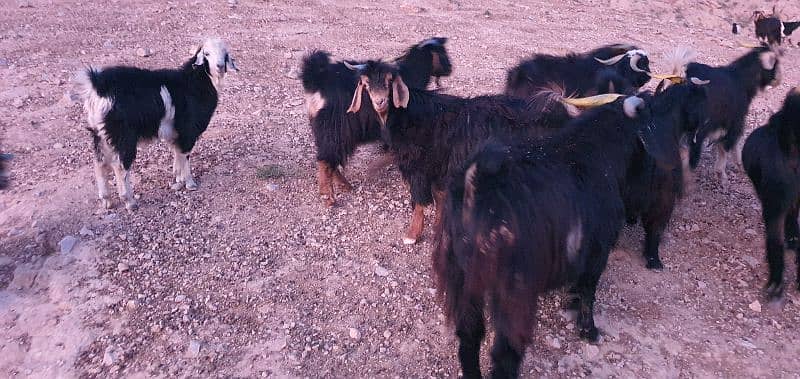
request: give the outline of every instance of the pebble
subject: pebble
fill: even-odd
[[[75,245],[78,241],[78,239],[72,236],[65,236],[59,243],[60,251],[62,254],[66,254],[70,252],[71,252]]]
[[[53,146],[54,149],[60,149],[64,148],[64,145],[61,143],[55,143]]]
[[[284,54],[284,58],[288,59],[292,59],[293,55],[291,52],[287,52]]]
[[[187,348],[186,353],[186,357],[189,358],[196,358],[199,356],[201,345],[199,341],[195,340],[191,340]]]
[[[125,272],[129,270],[129,266],[127,264],[123,263],[119,263],[117,267],[118,272]]]
[[[139,48],[136,51],[136,55],[140,57],[148,57],[152,55],[153,53],[153,51],[151,49]]]
[[[749,308],[754,311],[758,313],[759,313],[762,311],[762,307],[761,303],[757,300],[749,304]]]
[[[361,333],[358,329],[354,328],[349,328],[349,334],[350,338],[357,340],[359,340],[361,337]]]
[[[380,266],[376,266],[375,269],[375,274],[382,277],[385,277],[389,275],[389,271],[387,269]]]
[[[104,366],[111,366],[117,364],[123,358],[123,353],[120,348],[115,345],[110,345],[104,350],[102,362]]]
[[[24,98],[17,98],[13,100],[12,105],[16,108],[21,108],[24,106],[25,100]]]
[[[268,191],[276,191],[278,189],[278,185],[271,183],[269,185],[268,183],[266,187]]]
[[[598,356],[600,352],[598,347],[594,345],[590,344],[588,344],[584,346],[584,353],[585,355],[588,360],[594,360]]]
[[[86,227],[85,226],[80,229],[79,234],[82,236],[94,236],[94,232]]]
[[[279,336],[279,337],[272,341],[267,343],[267,349],[272,352],[277,352],[283,350],[287,345],[287,337],[285,336]]]
[[[387,330],[386,332],[385,330],[383,334],[384,338],[388,339],[390,338],[392,334],[391,332]]]

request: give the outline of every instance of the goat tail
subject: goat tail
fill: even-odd
[[[328,70],[328,67],[331,63],[331,56],[328,52],[320,50],[316,50],[305,56],[302,61],[301,73],[301,77],[304,90],[308,93],[311,93],[320,91],[324,85],[324,81]]]
[[[681,46],[674,49],[664,57],[664,61],[666,62],[667,72],[677,76],[685,77],[686,73],[686,67],[697,58],[697,54],[695,50],[685,46]]]
[[[489,143],[466,164],[466,169],[452,181],[437,227],[437,238],[433,255],[433,264],[440,299],[444,305],[445,311],[451,321],[456,315],[463,314],[465,309],[471,306],[470,300],[481,297],[494,280],[498,268],[508,256],[502,252],[514,243],[514,227],[506,212],[512,205],[501,195],[496,194],[495,177],[502,173],[507,163],[510,151],[507,146],[494,143]]]
[[[99,72],[91,66],[77,71],[72,80],[71,86],[69,87],[66,95],[69,100],[73,102],[80,103],[90,98],[92,94],[96,92],[93,81],[93,77]]]
[[[792,34],[794,31],[800,27],[800,21],[795,21],[797,22],[783,22],[784,30],[784,36],[788,36]]]

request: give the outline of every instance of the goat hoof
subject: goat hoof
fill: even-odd
[[[569,311],[575,311],[575,312],[579,311],[581,302],[580,303],[580,298],[576,297],[574,297],[567,303],[566,310]]]
[[[581,329],[579,333],[580,338],[589,342],[594,343],[598,342],[599,340],[599,331],[596,327],[592,327],[587,329],[581,328]]]
[[[101,199],[102,204],[105,209],[111,209],[113,206],[113,202],[109,199]]]
[[[777,301],[781,301],[783,297],[784,287],[783,283],[769,283],[765,290],[765,296],[769,302]]]
[[[199,188],[196,182],[188,182],[185,184],[185,188],[190,191],[195,191]]]
[[[133,211],[137,210],[139,207],[138,203],[134,201],[130,201],[132,202],[126,202],[125,206],[127,210],[132,212]]]
[[[409,237],[403,237],[403,239],[402,240],[404,245],[412,245],[416,243],[418,239]]]
[[[184,183],[182,182],[175,182],[177,183],[173,183],[170,187],[171,189],[176,191],[181,189],[184,185]]]
[[[663,263],[658,258],[654,258],[652,259],[647,259],[646,268],[652,270],[657,271],[661,271],[665,268],[664,267]]]

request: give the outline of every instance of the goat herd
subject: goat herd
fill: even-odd
[[[727,66],[713,67],[694,62],[689,50],[679,50],[669,58],[670,73],[652,74],[648,54],[635,46],[615,44],[568,56],[535,55],[508,71],[505,94],[464,98],[426,89],[453,71],[443,38],[432,38],[415,45],[395,60],[333,61],[327,52],[316,51],[303,58],[301,77],[317,153],[319,189],[327,206],[335,204],[336,191],[352,188],[340,170],[359,144],[380,140],[410,188],[414,211],[402,242],[413,245],[424,232],[424,206],[435,204],[435,243],[433,267],[446,314],[455,327],[459,342],[458,354],[465,378],[480,377],[479,350],[485,334],[484,307],[489,310],[496,335],[492,353],[492,377],[515,377],[532,336],[538,294],[571,283],[580,337],[592,341],[599,339],[593,316],[596,288],[624,222],[641,222],[646,233],[643,253],[648,269],[662,269],[658,247],[690,169],[696,168],[705,140],[713,141],[717,152],[716,167],[721,183],[726,186],[725,161],[743,134],[745,117],[750,104],[759,91],[778,82],[780,51],[772,45],[757,46]],[[139,141],[158,138],[172,145],[174,188],[198,189],[189,164],[189,154],[211,119],[218,100],[218,89],[228,71],[237,69],[225,43],[210,38],[178,70],[146,70],[130,67],[90,68],[77,74],[70,96],[83,103],[93,141],[98,194],[105,207],[113,206],[106,175],[113,170],[119,197],[130,211],[137,207],[129,177]],[[800,90],[789,92],[782,109],[746,141],[741,159],[763,205],[769,271],[768,297],[779,300],[783,293],[784,247],[797,250],[800,236],[797,220],[800,190]],[[638,92],[652,77],[662,80],[654,92]]]

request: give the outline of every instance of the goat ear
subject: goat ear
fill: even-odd
[[[407,108],[409,101],[409,92],[408,88],[403,81],[401,76],[397,75],[392,82],[393,92],[393,103],[396,108]]]
[[[643,127],[637,133],[646,153],[654,159],[659,166],[670,170],[680,165],[680,153],[678,149],[678,143],[669,134],[663,124],[658,126],[649,123]]]
[[[357,113],[360,109],[362,101],[363,82],[360,78],[357,86],[350,106],[347,111],[347,113]]]
[[[196,54],[196,59],[194,65],[200,66],[204,64],[204,53],[202,49],[203,48],[199,49],[198,50]]]
[[[234,60],[229,56],[231,55],[226,55],[226,68],[227,70],[231,70],[235,72],[238,72],[239,70],[237,66],[235,65]]]
[[[775,52],[769,51],[765,51],[767,52],[762,52],[759,56],[762,66],[766,70],[773,70],[777,62],[777,56]]]

